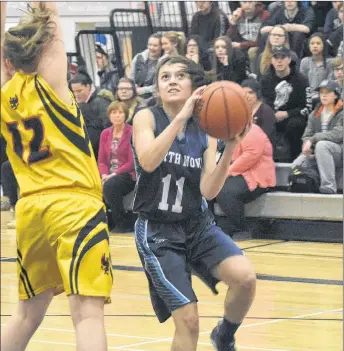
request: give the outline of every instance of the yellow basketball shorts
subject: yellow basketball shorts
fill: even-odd
[[[70,192],[48,193],[27,196],[19,200],[16,206],[17,254],[17,264],[19,283],[19,299],[28,299],[41,293],[50,288],[54,288],[57,294],[65,291],[67,295],[75,294],[98,297],[105,297],[106,302],[110,302],[110,296],[113,280],[113,275],[109,244],[109,236],[104,205],[102,201],[91,195]]]

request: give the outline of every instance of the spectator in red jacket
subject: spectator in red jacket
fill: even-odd
[[[121,232],[132,231],[130,217],[125,212],[123,204],[123,198],[134,189],[135,183],[135,175],[132,149],[130,143],[132,132],[132,127],[126,123],[129,115],[129,111],[127,105],[123,102],[112,102],[109,106],[107,111],[109,119],[112,125],[101,133],[98,157],[98,165],[103,184],[103,191],[105,202],[110,206],[116,226],[116,231]]]
[[[257,125],[253,124],[250,130],[240,143],[236,147],[234,151],[228,177],[222,189],[216,199],[222,209],[227,217],[228,222],[226,228],[231,236],[239,232],[246,231],[244,211],[244,204],[251,202],[267,191],[270,187],[274,187],[276,183],[275,165],[273,159],[273,150],[271,142],[263,130]]]

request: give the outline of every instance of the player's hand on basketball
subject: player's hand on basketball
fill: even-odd
[[[240,143],[244,138],[250,130],[252,125],[252,122],[249,122],[241,134],[236,135],[230,139],[226,142],[227,145],[234,146]]]
[[[195,90],[186,102],[183,107],[179,114],[178,114],[176,118],[185,122],[186,121],[194,114],[195,105],[200,99],[206,87],[207,86],[202,86]]]

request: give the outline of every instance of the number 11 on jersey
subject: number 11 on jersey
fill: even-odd
[[[165,211],[168,211],[169,209],[168,199],[171,181],[171,176],[169,173],[167,176],[162,179],[163,185],[162,199],[161,200],[159,204],[158,209]],[[177,192],[175,202],[173,206],[172,207],[171,211],[175,213],[182,213],[182,209],[183,209],[181,205],[183,196],[183,190],[185,179],[185,177],[181,177],[177,182],[176,180]]]

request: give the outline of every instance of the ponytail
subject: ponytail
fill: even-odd
[[[51,19],[52,10],[48,8],[42,3],[35,7],[28,5],[28,14],[20,20],[18,25],[9,29],[5,34],[4,39],[4,58],[9,60],[16,70],[21,70],[27,73],[32,73],[36,71],[44,47],[53,40],[56,27],[55,23]]]

